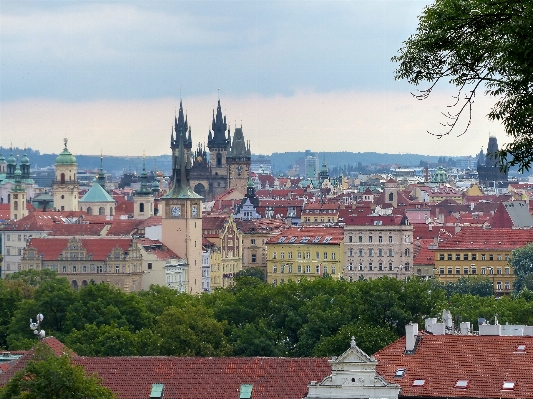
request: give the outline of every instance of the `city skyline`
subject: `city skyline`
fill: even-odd
[[[43,152],[61,151],[63,137],[68,137],[70,151],[80,154],[139,155],[144,151],[149,156],[169,153],[170,129],[181,97],[191,126],[193,143],[206,143],[213,110],[219,98],[232,130],[242,124],[246,139],[251,141],[252,152],[265,154],[308,149],[315,151],[336,151],[471,155],[486,147],[489,134],[496,136],[500,145],[507,141],[502,126],[487,121],[485,116],[491,105],[489,99],[480,97],[474,105],[473,123],[467,134],[457,137],[461,129],[440,140],[424,132],[444,132],[440,124],[455,92],[444,84],[425,101],[419,102],[409,94],[414,88],[393,78],[394,65],[390,60],[410,34],[415,32],[418,17],[427,1],[389,1],[378,2],[362,1],[338,2],[152,2],[81,2],[3,3],[1,13],[0,146],[36,147]]]

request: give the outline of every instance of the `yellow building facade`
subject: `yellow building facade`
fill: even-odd
[[[343,257],[344,249],[342,228],[320,227],[303,227],[301,228],[290,228],[273,237],[267,241],[267,282],[274,285],[280,284],[290,280],[298,282],[303,278],[312,279],[329,275],[338,280],[343,274]]]

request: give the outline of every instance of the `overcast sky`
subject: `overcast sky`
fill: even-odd
[[[439,141],[425,131],[443,132],[441,111],[446,111],[454,92],[444,84],[427,101],[418,101],[409,94],[416,89],[393,79],[395,65],[390,60],[410,34],[416,32],[417,18],[428,1],[145,1],[141,2],[53,1],[30,2],[3,0],[0,5],[0,146],[29,146],[42,152],[60,152],[63,137],[68,137],[70,150],[76,154],[138,155],[157,155],[169,153],[169,140],[175,112],[181,95],[195,142],[205,143],[218,96],[232,129],[242,124],[245,138],[250,140],[253,154],[303,150],[322,151],[367,151],[440,155],[474,155],[487,145],[489,133],[498,137],[500,145],[505,141],[502,127],[485,119],[491,103],[480,95],[475,105],[473,125],[465,135],[457,137],[461,130]]]

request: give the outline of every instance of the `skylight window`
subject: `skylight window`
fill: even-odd
[[[469,380],[458,380],[455,385],[455,389],[456,388],[466,389],[468,386]]]
[[[412,386],[415,387],[423,387],[425,383],[425,379],[415,379]]]
[[[321,237],[322,236],[318,236],[313,239],[313,243],[316,243],[320,241]]]
[[[307,243],[310,239],[310,237],[309,237],[305,236],[307,237],[303,237],[300,239],[300,243]]]
[[[288,238],[285,236],[283,236],[279,238],[278,243],[282,243],[286,241],[285,240]]]
[[[515,384],[515,382],[507,381],[503,383],[502,390],[514,390]]]
[[[518,346],[516,350],[517,353],[525,353],[526,351],[526,345],[518,345]]]
[[[289,241],[289,243],[294,243],[297,239],[297,237],[291,237]]]
[[[324,243],[328,243],[332,238],[331,236],[326,236],[324,240]]]
[[[405,373],[405,369],[403,368],[401,368],[397,370],[395,374],[395,377],[400,378],[402,378],[403,377]]]

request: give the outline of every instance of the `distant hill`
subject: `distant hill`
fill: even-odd
[[[422,160],[434,164],[440,157],[417,154],[394,154],[370,152],[324,152],[312,153],[308,151],[295,152],[275,153],[263,157],[271,160],[275,174],[284,173],[296,163],[309,155],[314,154],[318,156],[320,164],[325,160],[329,168],[347,165],[387,165],[418,166]],[[104,156],[103,165],[106,172],[120,175],[124,170],[128,172],[140,172],[142,168],[142,157]],[[53,165],[58,154],[42,154],[37,150],[28,148],[27,153],[33,168],[41,168]],[[171,173],[171,155],[161,155],[154,157],[146,157],[146,170],[160,169],[165,173]],[[77,160],[79,169],[97,169],[100,165],[100,156],[95,156],[74,154]],[[10,152],[8,148],[0,148],[1,154],[7,158]],[[24,149],[14,148],[12,153],[21,155],[24,153]],[[252,159],[260,155],[253,154]]]

